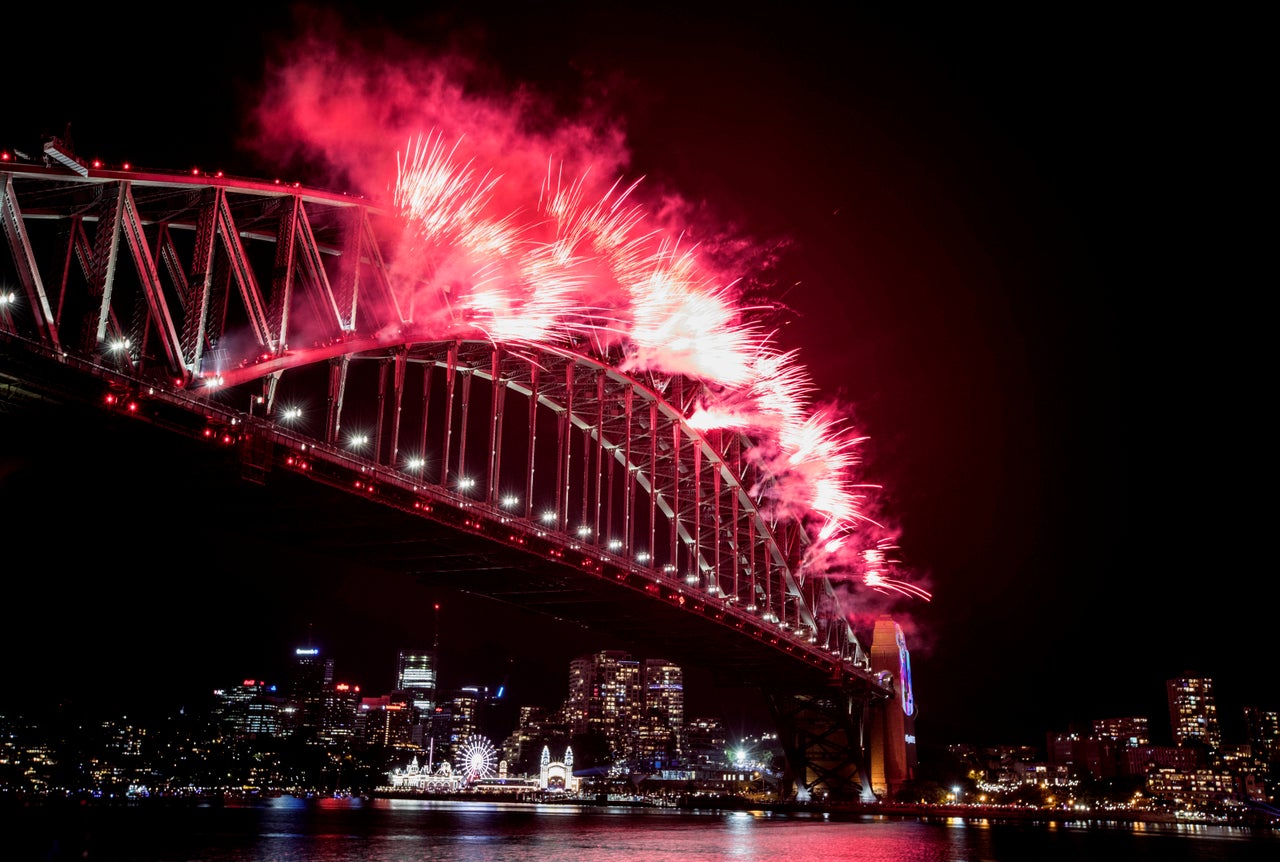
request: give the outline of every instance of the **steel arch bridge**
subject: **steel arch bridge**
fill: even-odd
[[[48,164],[0,164],[0,217],[10,255],[0,255],[0,378],[12,403],[70,402],[201,449],[248,499],[259,494],[260,518],[284,539],[330,547],[431,580],[613,633],[680,661],[713,665],[721,674],[760,688],[773,706],[795,787],[840,796],[867,795],[867,715],[894,698],[891,680],[872,672],[868,655],[841,612],[828,579],[804,577],[798,567],[808,540],[801,523],[774,519],[761,502],[769,481],[745,456],[755,441],[741,432],[697,431],[688,420],[704,384],[682,376],[620,372],[620,354],[577,346],[505,344],[478,338],[464,320],[444,333],[416,324],[381,250],[394,216],[365,198],[273,183],[213,176],[91,169],[51,144]]]

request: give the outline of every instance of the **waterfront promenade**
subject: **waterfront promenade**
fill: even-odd
[[[614,794],[579,795],[547,794],[479,794],[473,793],[431,794],[408,791],[379,791],[372,796],[384,798],[481,802],[487,801],[536,805],[550,804],[589,807],[669,808],[702,811],[745,811],[779,815],[811,815],[829,818],[863,818],[872,817],[1003,822],[1068,823],[1136,823],[1237,825],[1280,830],[1280,810],[1242,807],[1224,815],[1117,807],[1095,808],[1079,807],[1041,807],[1024,805],[938,804],[919,803],[832,801],[767,801],[736,795],[689,794],[679,796],[621,796]]]
[[[872,817],[934,819],[961,819],[969,821],[1059,823],[1135,823],[1245,825],[1257,828],[1280,829],[1280,812],[1245,807],[1223,816],[1124,808],[1049,808],[1032,806],[904,803],[886,802],[755,802],[739,799],[738,810],[759,810],[777,814],[811,812],[830,817]],[[695,801],[686,807],[722,807],[699,804]],[[735,807],[731,800],[726,799],[724,807]]]

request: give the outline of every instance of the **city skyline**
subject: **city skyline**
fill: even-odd
[[[1048,717],[1084,721],[1160,700],[1133,683],[1195,671],[1220,680],[1220,697],[1244,700],[1264,679],[1268,604],[1232,590],[1255,566],[1233,537],[1186,539],[1196,485],[1212,495],[1234,487],[1257,428],[1223,390],[1190,383],[1239,351],[1217,342],[1218,305],[1211,303],[1186,320],[1178,290],[1235,276],[1239,261],[1220,253],[1236,226],[1207,167],[1223,144],[1163,132],[1175,109],[1211,122],[1219,111],[1181,88],[1192,68],[1148,44],[1136,19],[1007,22],[973,12],[915,22],[863,8],[844,21],[811,12],[774,20],[741,11],[624,20],[570,4],[561,18],[488,20],[432,5],[348,28],[351,45],[378,44],[389,60],[404,58],[387,27],[422,45],[401,69],[434,69],[445,44],[474,59],[507,91],[544,91],[571,118],[588,102],[616,117],[628,176],[680,191],[703,214],[759,239],[774,268],[749,275],[784,309],[779,327],[828,396],[848,399],[865,434],[868,477],[883,482],[907,562],[934,598],[899,605],[913,657],[919,733],[949,739],[1043,735]],[[225,639],[263,621],[294,632],[309,623],[371,668],[375,637],[414,647],[437,600],[455,623],[492,621],[495,635],[469,647],[476,674],[498,672],[508,663],[554,666],[559,651],[592,636],[368,573],[340,571],[298,549],[301,564],[248,543],[207,550],[207,563],[189,563],[184,542],[134,531],[152,516],[137,499],[113,513],[96,483],[73,529],[98,543],[73,560],[90,571],[125,561],[127,575],[50,594],[45,579],[24,571],[14,604],[58,625],[62,641],[16,671],[29,684],[58,665],[75,674],[82,655],[111,656],[125,678],[158,686],[179,663],[150,651],[245,646]],[[242,126],[260,105],[265,71],[297,51],[307,30],[269,4],[255,25],[213,29],[238,50],[207,51],[206,71],[188,66],[161,91],[175,112],[82,86],[106,67],[151,83],[167,49],[132,40],[137,22],[104,21],[113,38],[37,31],[17,46],[19,67],[44,69],[56,47],[64,87],[20,87],[3,121],[2,149],[70,128],[81,153],[183,170],[190,164],[290,168],[293,152],[243,149]],[[84,482],[83,465],[42,466],[49,483],[16,522],[15,536],[33,536]],[[2,645],[15,656],[32,630],[13,628]],[[1210,428],[1188,427],[1184,403],[1196,396],[1189,413],[1214,417]],[[4,478],[29,454],[6,447]],[[1248,171],[1247,161],[1216,164],[1215,171]],[[1223,426],[1246,436],[1226,448]],[[6,441],[30,439],[3,425]],[[1183,432],[1199,441],[1173,450]],[[67,431],[70,452],[86,446]]]
[[[930,761],[952,746],[1037,749],[1048,757],[1057,740],[1078,736],[1110,735],[1112,727],[1128,727],[1128,721],[1139,720],[1147,734],[1143,744],[1169,747],[1198,742],[1214,749],[1248,743],[1245,709],[1277,712],[1276,705],[1264,699],[1265,683],[1254,691],[1232,692],[1224,702],[1213,674],[1187,671],[1169,679],[1133,680],[1152,710],[1112,710],[1089,716],[1052,721],[1036,733],[1005,739],[988,736],[977,739],[921,739]],[[241,685],[264,686],[285,696],[302,660],[325,665],[332,684],[356,688],[355,701],[377,702],[404,690],[396,682],[404,653],[420,654],[422,650],[406,648],[381,657],[382,671],[368,679],[344,669],[341,657],[318,645],[325,640],[310,632],[273,656],[259,656],[253,671],[210,680],[189,680],[186,687],[165,688],[161,694],[116,690],[114,697],[106,688],[64,692],[56,711],[65,714],[69,708],[95,720],[129,716],[151,721],[186,713],[201,715],[213,705],[219,693]],[[547,716],[567,706],[573,697],[573,664],[607,655],[628,659],[641,667],[651,662],[671,663],[665,659],[605,645],[565,656],[558,678],[544,660],[519,666],[536,674],[531,680],[521,678],[512,659],[504,667],[492,666],[493,677],[447,673],[447,662],[434,668],[437,706],[469,691],[488,702],[508,704],[502,712],[512,721],[523,707],[534,707]],[[706,673],[677,664],[686,679],[682,696],[684,724],[705,720],[720,721],[731,745],[736,741],[776,733],[764,704],[755,702],[754,692],[720,688]],[[40,720],[51,716],[50,702],[18,698],[0,702],[0,716]],[[1208,702],[1209,727],[1204,726],[1202,702]],[[45,687],[49,694],[58,690],[56,682]],[[1175,716],[1175,697],[1182,708]]]

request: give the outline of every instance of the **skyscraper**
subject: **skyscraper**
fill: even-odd
[[[596,732],[606,739],[618,757],[631,757],[635,747],[634,737],[641,709],[640,663],[625,651],[605,650],[571,660],[570,666],[569,694],[565,706],[566,718],[573,733]]]
[[[656,765],[667,766],[680,762],[684,753],[684,696],[682,668],[664,659],[645,659],[642,668],[643,701],[637,736],[637,755],[640,760]]]
[[[1173,740],[1177,745],[1200,744],[1216,750],[1221,744],[1221,736],[1218,719],[1212,679],[1192,674],[1186,674],[1166,682]]]
[[[400,651],[398,655],[396,679],[396,689],[407,693],[415,709],[422,715],[428,715],[433,711],[436,700],[436,678],[437,654],[435,649],[406,649]]]
[[[333,683],[334,659],[321,657],[321,650],[313,645],[294,649],[295,662],[288,685],[287,699],[280,728],[287,733],[302,733],[311,737],[320,730],[324,717],[325,698]]]

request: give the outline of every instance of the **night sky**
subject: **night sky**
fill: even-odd
[[[605,13],[594,4],[468,5],[466,13],[428,1],[402,14],[338,15],[345,49],[376,45],[379,58],[410,71],[464,56],[472,86],[546,102],[543,119],[605,117],[616,134],[611,166],[682,199],[694,238],[747,237],[761,268],[746,274],[753,293],[776,303],[779,341],[797,349],[824,396],[841,399],[866,434],[864,476],[883,486],[907,564],[934,597],[903,603],[922,740],[1042,743],[1043,733],[1102,716],[1149,715],[1157,738],[1168,731],[1163,681],[1188,669],[1215,677],[1224,709],[1243,703],[1280,708],[1280,677],[1272,666],[1273,566],[1259,559],[1273,460],[1262,439],[1267,388],[1257,385],[1269,267],[1258,260],[1275,171],[1259,167],[1256,24],[1096,10],[888,12],[879,4],[830,4],[833,10],[752,12],[737,4],[699,4],[700,14],[637,5]],[[49,679],[104,679],[167,696],[178,657],[199,689],[277,673],[292,645],[313,637],[336,659],[338,675],[379,694],[391,687],[396,650],[434,637],[433,595],[393,577],[293,562],[252,544],[225,546],[186,564],[176,543],[124,539],[107,478],[53,463],[53,444],[0,423],[10,467],[0,487],[6,511],[34,495],[17,546],[62,522],[117,565],[69,590],[42,574],[40,552],[4,566],[10,624],[0,638],[11,677],[0,704],[50,697]],[[195,24],[158,39],[139,20],[101,19],[11,33],[0,147],[39,150],[40,136],[67,128],[80,156],[161,168],[328,181],[319,168],[252,128],[276,60],[297,55],[304,34],[333,32],[320,16],[265,3],[211,5]],[[564,686],[569,655],[613,645],[446,603],[439,624],[445,685]],[[502,632],[485,648],[456,647],[480,618]],[[172,515],[147,514],[136,494],[129,503],[131,524]],[[49,458],[41,483],[14,467]],[[384,160],[405,142],[387,139]]]

